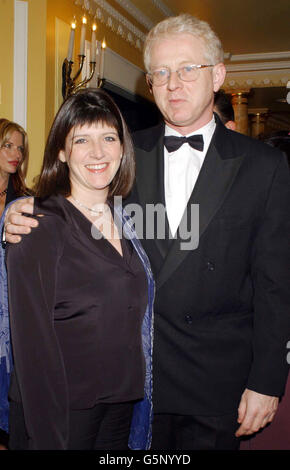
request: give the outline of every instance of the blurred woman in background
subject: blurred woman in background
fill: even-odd
[[[23,195],[28,194],[24,179],[26,174],[29,154],[27,132],[18,124],[7,119],[2,118],[0,121],[0,217],[6,205],[18,197]],[[2,365],[3,359],[1,351],[0,359],[1,371],[4,370],[4,375],[0,374],[1,387],[0,394],[0,409],[6,406],[6,393],[7,385],[5,379],[6,366]],[[8,437],[5,419],[2,423],[2,417],[0,420],[0,450],[7,450]],[[1,307],[1,320],[2,318],[2,305]]]
[[[18,197],[28,193],[24,180],[27,168],[28,160],[28,140],[27,135],[23,128],[17,123],[4,119],[0,119],[0,215],[2,215],[4,209],[7,204]]]

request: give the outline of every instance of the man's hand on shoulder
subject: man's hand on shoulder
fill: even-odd
[[[235,434],[237,438],[244,435],[249,435],[264,427],[273,420],[278,406],[279,399],[280,398],[261,394],[247,389],[246,388],[241,398],[241,399],[238,411],[238,422],[240,426]]]
[[[5,241],[11,243],[17,243],[21,241],[21,235],[30,233],[31,228],[35,227],[39,224],[34,218],[28,217],[23,215],[23,213],[33,214],[34,198],[30,198],[22,199],[12,204],[7,211],[5,218],[4,225]]]

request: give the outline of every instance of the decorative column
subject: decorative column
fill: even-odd
[[[246,95],[248,94],[249,90],[245,91],[237,92],[231,92],[232,98],[232,103],[234,110],[236,126],[236,131],[248,135],[248,100]]]
[[[251,136],[255,138],[258,138],[260,134],[265,134],[265,127],[268,115],[268,108],[250,108],[247,113],[251,116],[250,121]]]

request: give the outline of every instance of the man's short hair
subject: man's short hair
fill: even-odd
[[[235,119],[234,110],[232,105],[230,96],[226,95],[226,94],[223,90],[219,90],[219,91],[215,93],[214,100],[214,109],[220,117],[221,121],[225,124],[229,121],[234,121]]]
[[[181,14],[178,16],[167,18],[156,25],[150,30],[145,41],[144,48],[144,62],[146,70],[150,72],[150,59],[151,49],[154,42],[163,36],[166,37],[172,34],[178,34],[182,33],[191,34],[202,41],[204,45],[204,58],[206,63],[214,65],[223,62],[224,58],[223,48],[221,42],[208,23],[188,14]]]

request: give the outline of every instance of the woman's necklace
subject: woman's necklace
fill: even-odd
[[[74,197],[71,195],[70,195],[73,200],[81,207],[95,214],[99,215],[104,213],[105,212],[105,208],[101,210],[100,208],[99,210],[93,209],[85,205],[79,201]],[[105,204],[101,204],[104,206],[105,206]],[[1,194],[0,196],[1,198]],[[7,189],[6,190],[7,192]]]
[[[7,187],[1,192],[0,193],[0,198],[1,198],[5,195],[7,194],[8,187]]]
[[[98,210],[90,208],[71,195],[69,196],[74,200],[76,204],[92,213],[93,213],[99,216],[93,223],[99,232],[101,232],[105,238],[111,242],[119,252],[121,255],[122,253],[119,244],[120,244],[119,239],[120,239],[118,230],[115,226],[114,221],[109,208],[105,203],[100,204],[103,208]],[[101,214],[103,217],[100,218]]]

